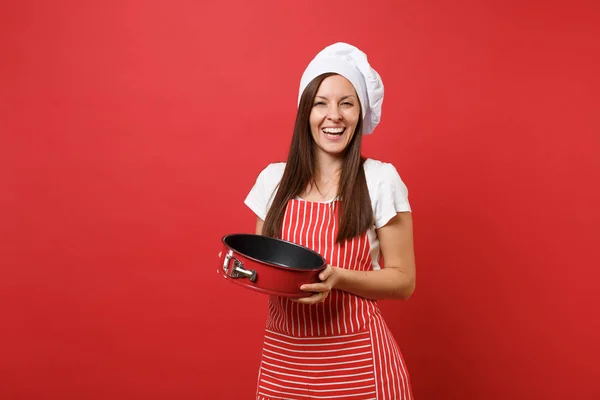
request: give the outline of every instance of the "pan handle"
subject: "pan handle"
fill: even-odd
[[[223,269],[226,275],[230,277],[235,279],[242,278],[248,278],[250,281],[255,282],[257,278],[257,274],[255,270],[248,270],[244,268],[244,264],[234,256],[230,250],[224,257]],[[233,265],[231,265],[231,260],[233,260]]]

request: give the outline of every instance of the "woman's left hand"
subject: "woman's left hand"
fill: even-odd
[[[339,268],[329,265],[319,274],[319,278],[322,282],[318,283],[301,285],[300,289],[307,292],[311,292],[316,293],[311,296],[292,300],[299,303],[306,304],[317,304],[325,301],[331,291],[335,286],[339,279]]]

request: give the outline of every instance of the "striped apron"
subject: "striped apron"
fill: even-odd
[[[263,349],[256,394],[258,400],[284,399],[289,400],[324,399],[381,400],[393,399],[413,400],[409,377],[401,351],[384,321],[376,302],[334,288],[324,303],[313,305],[303,305],[282,297],[270,296]],[[353,270],[368,271],[372,269],[369,238],[366,234],[340,244],[336,243],[339,201],[323,203],[295,199],[288,202],[280,238],[305,246],[321,254],[330,265]]]

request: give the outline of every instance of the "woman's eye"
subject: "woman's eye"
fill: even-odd
[[[315,102],[314,105],[316,106],[321,105],[325,105],[325,103],[321,101],[317,102]]]
[[[342,104],[342,105],[346,106],[350,106],[354,105],[350,102],[345,102],[343,103]]]

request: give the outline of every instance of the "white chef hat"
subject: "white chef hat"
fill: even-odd
[[[353,84],[359,98],[362,109],[363,125],[362,134],[371,134],[380,121],[384,94],[384,86],[378,73],[372,68],[368,62],[366,54],[354,46],[343,42],[339,42],[326,47],[320,51],[310,63],[302,75],[298,99],[298,104],[307,85],[315,78],[323,73],[332,72],[344,76]]]

